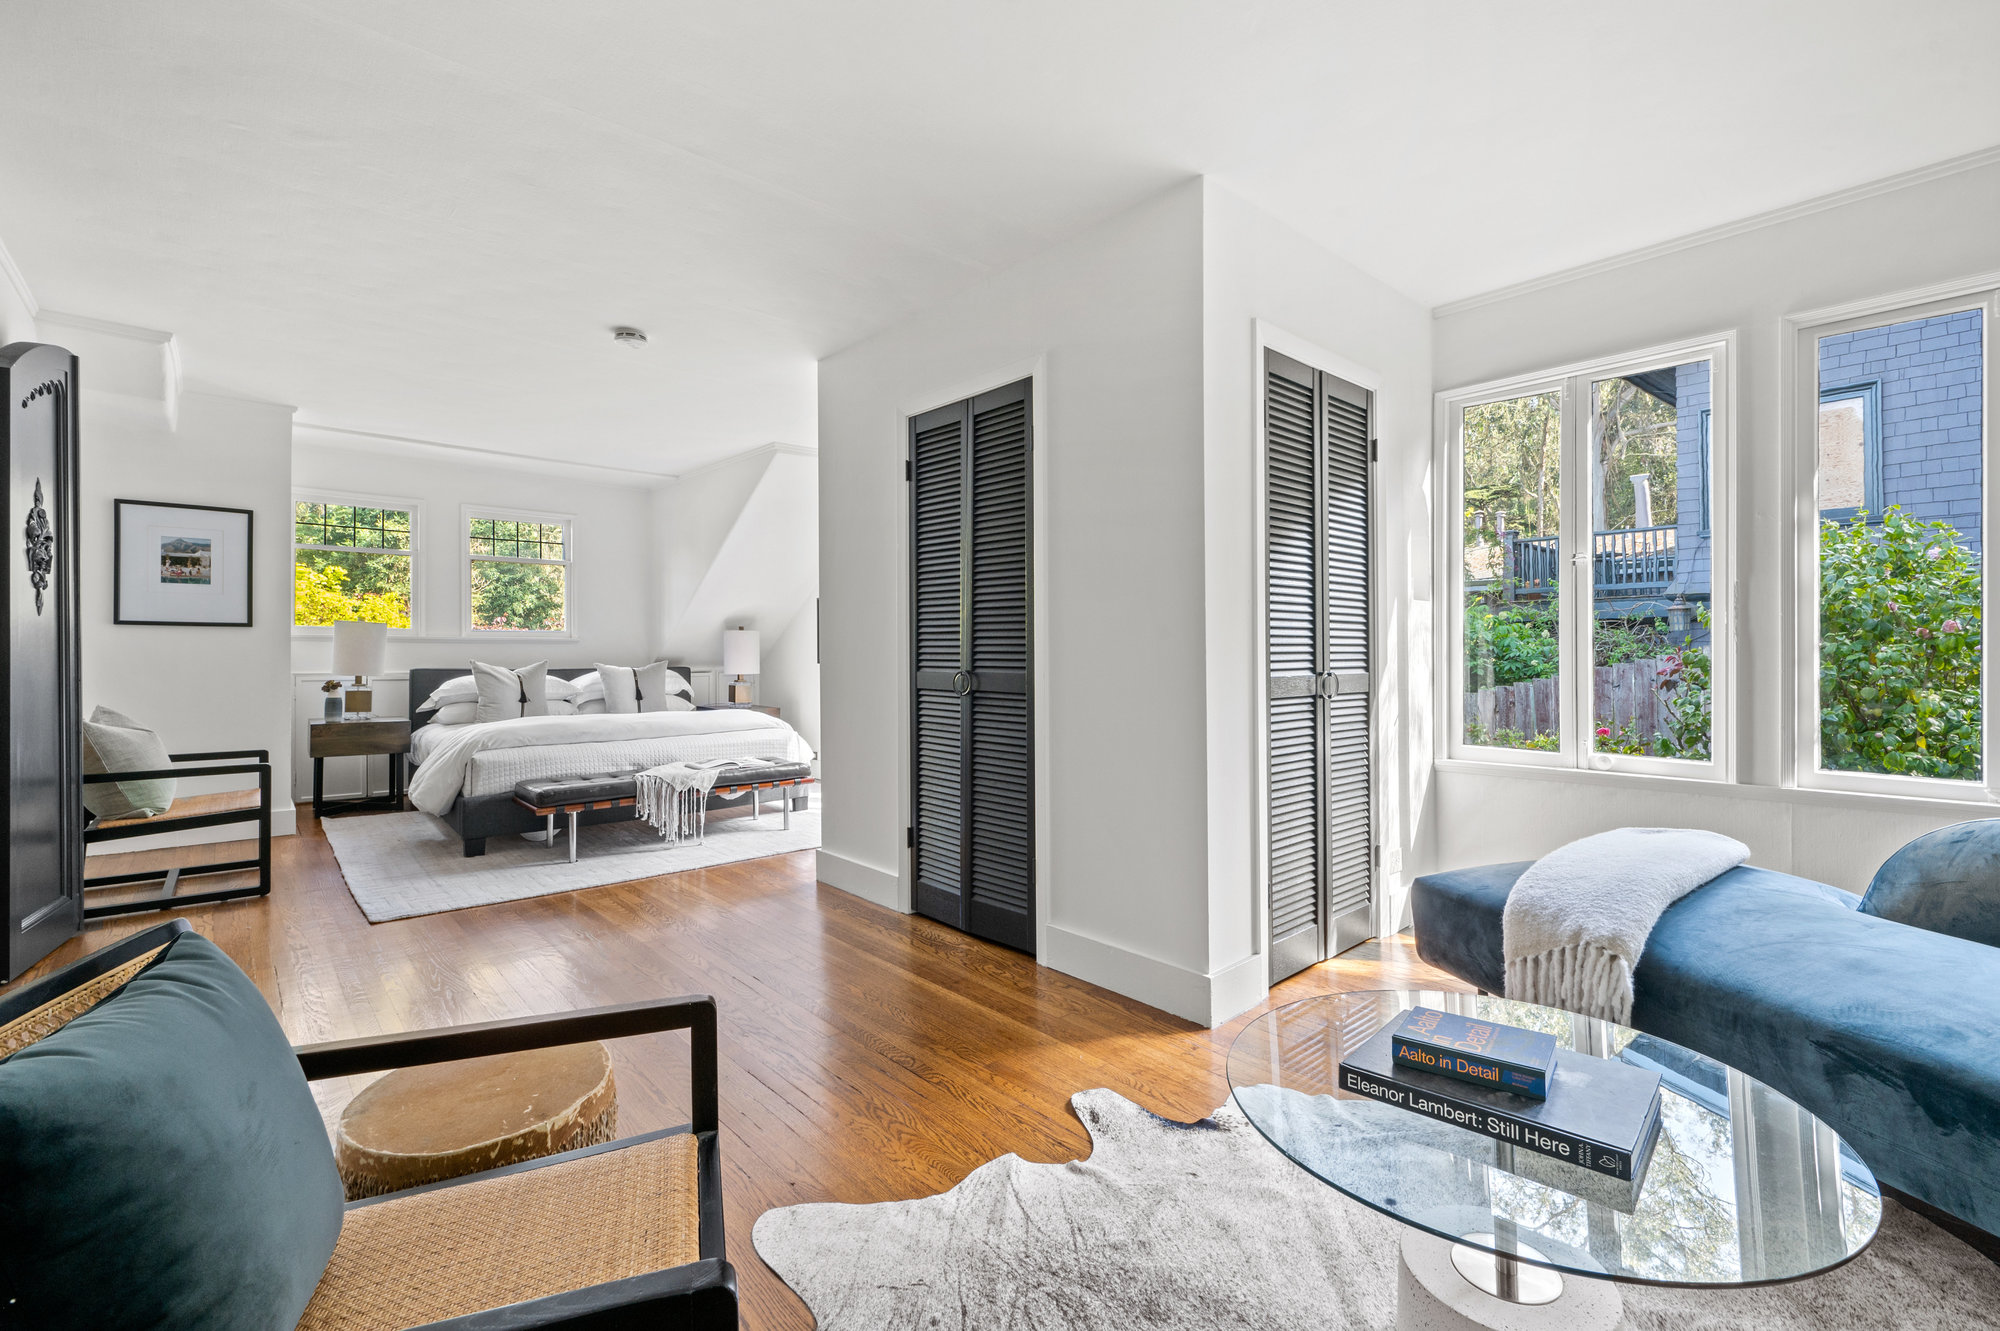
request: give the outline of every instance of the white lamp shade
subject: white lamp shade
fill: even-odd
[[[724,673],[734,675],[756,675],[759,671],[760,647],[759,631],[743,629],[728,629],[723,631],[722,668]]]
[[[380,675],[386,669],[387,624],[340,620],[333,625],[333,674],[342,676],[365,677]]]

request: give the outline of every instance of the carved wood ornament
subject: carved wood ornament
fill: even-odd
[[[28,515],[25,531],[25,550],[32,583],[35,590],[35,602],[37,614],[42,614],[44,606],[44,594],[47,590],[53,565],[54,537],[44,504],[42,483],[37,479],[34,491],[33,504]]]

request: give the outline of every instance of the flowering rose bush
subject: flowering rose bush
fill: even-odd
[[[1822,766],[1830,769],[1974,780],[1981,776],[1980,634],[1980,560],[1949,523],[1916,521],[1892,506],[1878,524],[1822,522],[1820,534],[1821,597],[1819,682]]]

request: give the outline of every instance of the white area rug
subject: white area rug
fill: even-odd
[[[988,1163],[941,1196],[875,1205],[808,1204],[765,1212],[752,1231],[757,1253],[808,1303],[821,1331],[1102,1329],[1204,1327],[1383,1331],[1394,1324],[1399,1224],[1347,1199],[1294,1165],[1261,1138],[1231,1103],[1197,1125],[1159,1119],[1109,1090],[1079,1092],[1070,1102],[1094,1140],[1089,1160],[1058,1165],[1027,1163],[1012,1154]],[[1810,1280],[1755,1290],[1691,1291],[1621,1286],[1627,1328],[1637,1331],[1835,1331],[1846,1328],[1911,1328],[1920,1331],[2000,1327],[2000,1268],[1926,1221],[1886,1200],[1881,1230],[1872,1247],[1846,1266]]]
[[[818,792],[807,809],[793,812],[790,831],[782,830],[782,814],[769,799],[761,819],[710,816],[704,843],[667,847],[648,825],[633,819],[581,827],[578,863],[569,863],[566,831],[553,848],[512,835],[490,837],[484,856],[464,857],[460,838],[445,824],[427,814],[413,812],[328,818],[321,825],[354,899],[372,923],[590,888],[818,847],[822,839]]]

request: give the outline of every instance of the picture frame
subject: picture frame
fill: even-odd
[[[252,627],[254,512],[248,509],[115,498],[114,503],[114,624],[234,627]]]

